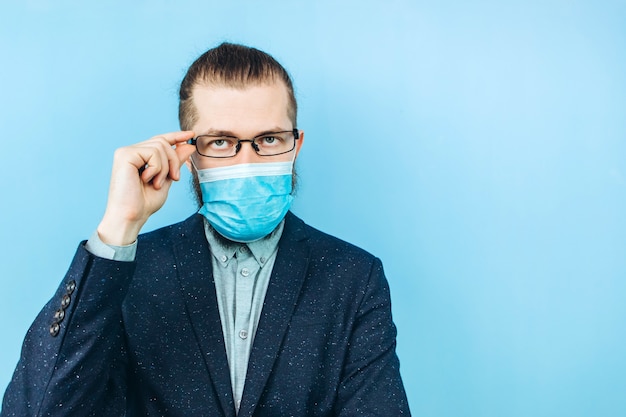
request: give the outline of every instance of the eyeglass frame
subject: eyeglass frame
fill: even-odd
[[[254,151],[258,156],[265,157],[271,157],[288,153],[294,150],[296,146],[296,142],[300,137],[299,130],[295,128],[291,130],[268,132],[258,135],[250,139],[241,139],[235,136],[225,135],[199,135],[188,140],[187,143],[195,146],[198,154],[204,157],[221,159],[232,158],[236,156],[240,151],[242,147],[241,142],[249,142]],[[235,153],[230,156],[213,156],[202,154],[198,149],[197,139],[201,137],[228,138],[236,139],[237,143],[235,146]],[[287,133],[293,133],[294,136],[293,147],[286,151],[270,155],[262,155],[258,153],[259,151],[258,146],[255,142],[255,140],[272,134]]]

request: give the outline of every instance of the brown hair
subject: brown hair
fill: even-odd
[[[250,85],[257,85],[281,81],[285,84],[289,97],[288,115],[292,122],[294,129],[297,125],[297,105],[291,79],[286,70],[270,55],[260,50],[242,45],[227,43],[222,44],[202,54],[189,68],[181,84],[179,92],[179,122],[182,130],[190,130],[197,120],[197,113],[193,103],[192,92],[195,86],[205,84],[212,84],[237,88],[244,88]]]

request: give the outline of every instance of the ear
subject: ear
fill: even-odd
[[[300,139],[296,140],[296,149],[295,147],[296,153],[296,160],[297,158],[304,141],[304,132],[303,130],[299,130],[299,138]]]

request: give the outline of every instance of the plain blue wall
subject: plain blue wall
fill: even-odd
[[[113,149],[177,128],[175,92],[187,66],[204,50],[224,40],[246,43],[271,52],[293,74],[300,104],[299,127],[307,132],[300,161],[300,190],[293,210],[313,225],[363,247],[382,257],[391,286],[402,370],[413,413],[417,416],[626,416],[626,7],[623,1],[445,1],[434,4],[418,1],[177,1],[94,2],[31,0],[0,4],[0,131],[3,136],[0,169],[2,274],[0,388],[9,382],[25,331],[62,278],[78,242],[91,235],[104,209]],[[186,181],[174,188],[166,205],[147,225],[153,228],[185,218],[194,210]]]

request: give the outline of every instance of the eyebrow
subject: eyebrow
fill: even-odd
[[[209,130],[197,136],[224,136],[236,138],[240,137],[233,132],[227,130],[209,129]],[[278,127],[273,128],[265,130],[258,133],[252,137],[256,137],[272,133],[283,132],[291,131],[291,130]]]

